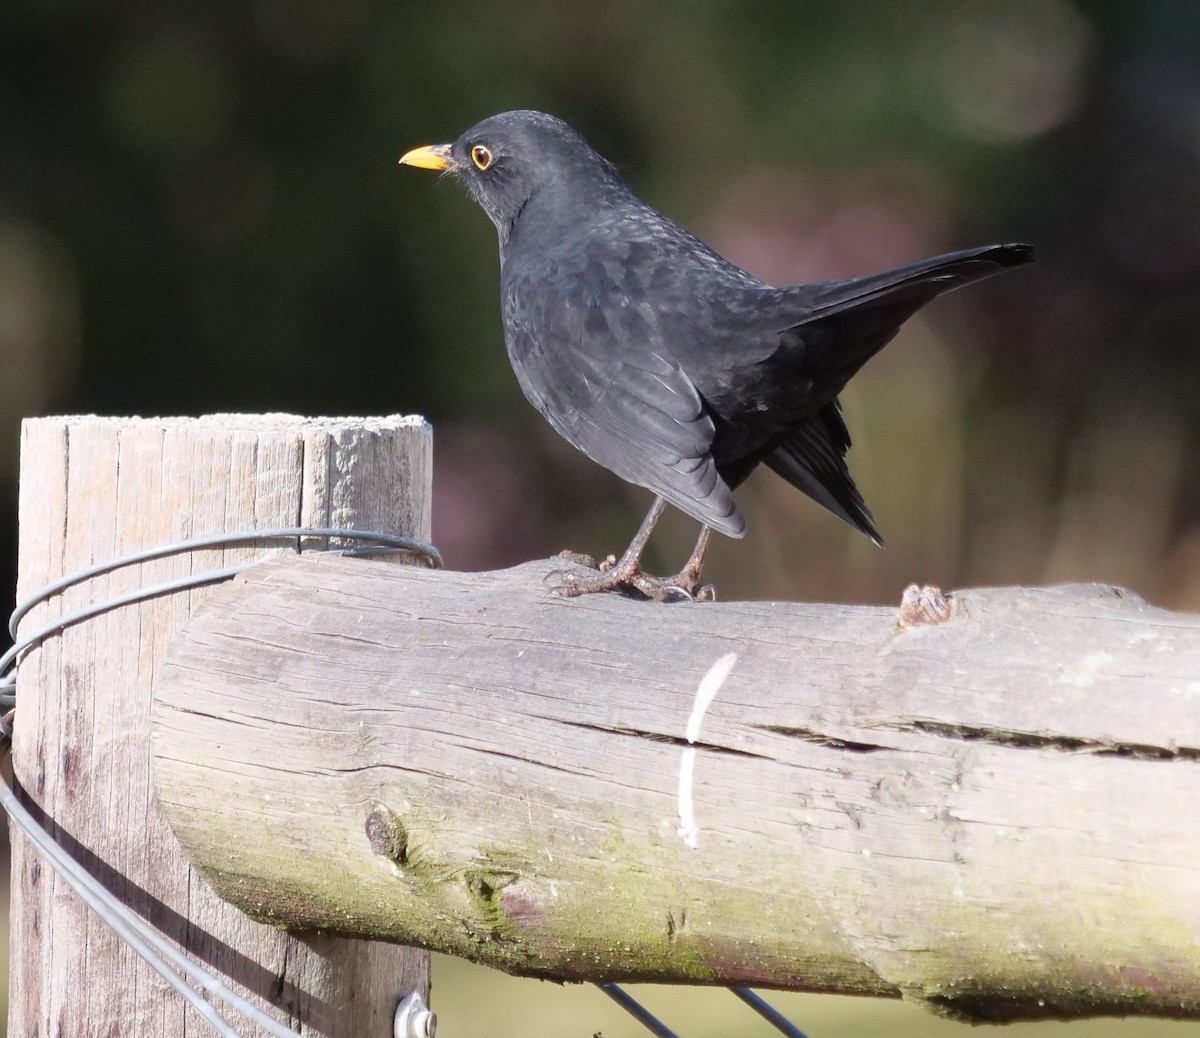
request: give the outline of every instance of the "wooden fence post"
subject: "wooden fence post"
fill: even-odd
[[[399,946],[313,934],[293,935],[253,921],[216,897],[188,865],[156,807],[150,769],[151,694],[162,653],[207,588],[116,608],[69,629],[30,652],[20,668],[13,768],[25,803],[53,823],[52,831],[116,895],[178,944],[280,1019],[312,1036],[386,1038],[398,997],[415,988],[428,993],[428,955]],[[190,419],[46,418],[26,420],[22,432],[18,599],[22,599],[53,579],[94,562],[187,537],[295,524],[376,529],[429,540],[430,530],[431,430],[421,418],[312,419],[273,415]],[[207,1033],[207,1025],[189,1016],[178,997],[63,886],[17,831],[13,832],[9,1035],[106,1035],[141,1038]],[[23,619],[26,632],[69,610],[134,588],[291,549],[259,544],[178,556],[121,570],[64,593]],[[239,1032],[250,1038],[263,1032],[238,1020]]]

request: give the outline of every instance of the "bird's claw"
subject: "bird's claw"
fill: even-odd
[[[580,574],[565,568],[557,568],[548,572],[543,579],[543,584],[555,583],[546,588],[545,595],[563,598],[575,597],[597,589],[590,585],[602,579],[598,574],[594,577]],[[579,557],[572,553],[570,560],[581,566],[587,565],[578,561]],[[587,568],[599,571],[594,561]],[[564,553],[558,557],[566,557],[568,553]]]
[[[583,592],[575,589],[575,581],[579,578],[570,571],[565,569],[553,569],[543,577],[543,584],[550,584],[553,579],[558,582],[546,588],[546,593],[561,597],[573,597]]]
[[[662,589],[662,601],[669,602],[679,601],[692,602],[716,602],[716,588],[709,584],[693,584],[689,587],[684,584],[667,583]]]
[[[714,586],[710,584],[701,585],[693,584],[689,586],[681,583],[675,583],[668,580],[660,583],[653,594],[646,595],[656,601],[669,602],[715,602],[717,598],[716,590]]]

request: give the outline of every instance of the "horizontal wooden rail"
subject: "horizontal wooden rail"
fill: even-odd
[[[915,997],[941,1012],[988,1020],[1121,1013],[1200,1017],[1200,617],[1170,614],[1114,587],[1009,588],[909,596],[902,610],[779,603],[650,604],[608,594],[568,600],[545,594],[546,561],[496,573],[440,573],[349,558],[271,560],[214,592],[171,647],[156,692],[153,765],[162,809],[191,860],[223,896],[256,918],[299,929],[323,929],[438,948],[516,973],[555,978],[718,983]]]

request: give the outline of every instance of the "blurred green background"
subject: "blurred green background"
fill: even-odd
[[[961,585],[1084,580],[1124,584],[1166,607],[1200,610],[1200,3],[1015,0],[505,3],[265,0],[143,4],[116,0],[6,0],[0,18],[0,589],[14,586],[17,431],[21,416],[46,413],[183,414],[223,411],[425,415],[435,423],[434,537],[453,568],[493,568],[570,547],[599,554],[623,549],[649,499],[572,452],[524,402],[505,359],[498,314],[496,242],[489,222],[453,183],[395,166],[407,147],[452,139],[483,116],[514,107],[539,107],[572,121],[646,197],[747,269],[776,284],[852,276],[986,241],[1033,241],[1040,263],[936,302],[854,381],[843,398],[855,442],[850,465],[889,545],[882,553],[765,471],[738,493],[751,530],[743,542],[719,539],[705,574],[729,597],[895,603],[908,581]],[[440,965],[434,993],[447,1035],[638,1033],[598,992],[483,976],[468,967]],[[798,1022],[817,1035],[950,1031],[900,1006],[809,998]],[[1200,1034],[1200,1027],[1135,1022],[1071,1024],[1072,1036]],[[748,1011],[711,992],[730,1011],[704,1008],[688,1034],[750,1033]],[[695,524],[667,522],[649,561],[665,570],[687,555]],[[677,1003],[689,1013],[711,996],[688,994]]]

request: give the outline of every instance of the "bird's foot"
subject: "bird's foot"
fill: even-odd
[[[553,570],[546,579],[556,578],[560,582],[549,590],[562,597],[574,597],[605,591],[615,591],[659,602],[694,601],[716,601],[716,591],[712,585],[700,584],[698,574],[686,568],[678,574],[668,577],[660,577],[645,573],[637,559],[616,560],[610,555],[597,566],[589,556],[579,556],[574,553],[562,552],[559,557],[598,571],[594,575],[576,573],[569,570]]]

